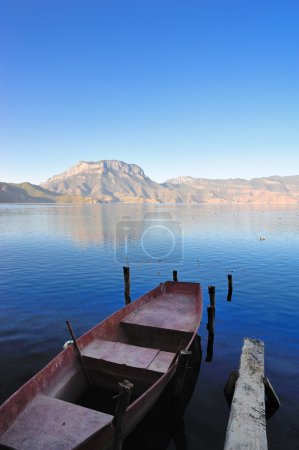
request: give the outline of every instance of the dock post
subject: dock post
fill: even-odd
[[[215,286],[210,285],[209,284],[208,289],[210,300],[210,305],[213,307],[217,306],[215,304]]]
[[[177,367],[176,381],[175,392],[175,397],[176,401],[178,401],[181,390],[182,390],[188,365],[192,352],[188,350],[181,350],[178,358]]]
[[[207,328],[208,332],[207,353],[205,362],[211,362],[213,357],[214,334],[215,311],[215,307],[213,306],[208,306],[207,309],[208,319]],[[214,286],[208,286],[210,287],[208,288],[212,287]],[[212,302],[213,300],[213,295],[212,297]],[[214,304],[215,302],[215,297],[214,299]],[[210,294],[210,290],[209,288],[209,292]],[[212,292],[213,294],[213,289]],[[215,294],[215,289],[214,292]]]
[[[224,450],[234,450],[238,448],[242,448],[250,450],[267,450],[265,403],[264,370],[264,344],[261,340],[245,338],[241,356],[239,371],[239,376],[235,384],[235,388],[226,435]]]
[[[178,282],[177,270],[173,270],[173,280],[174,282]]]
[[[232,274],[228,274],[227,276],[228,280],[228,288],[227,301],[231,301],[232,299],[233,286],[232,281]]]
[[[134,385],[127,380],[122,381],[124,382],[119,382],[118,385],[119,389],[119,393],[118,400],[115,413],[113,420],[113,425],[115,429],[114,441],[113,450],[121,450],[122,448],[123,441],[125,437],[125,422],[124,418],[126,410],[129,405],[131,396],[131,391]]]
[[[124,266],[123,269],[124,278],[125,286],[124,293],[125,299],[125,303],[126,305],[130,303],[131,302],[130,289],[130,269],[128,266]]]

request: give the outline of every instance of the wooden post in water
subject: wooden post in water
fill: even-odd
[[[124,266],[123,269],[124,278],[125,286],[124,293],[125,299],[125,303],[126,305],[130,303],[131,302],[130,289],[130,269],[128,266]]]
[[[183,387],[185,377],[188,366],[188,365],[192,352],[188,350],[181,350],[178,358],[177,367],[176,377],[175,396],[176,400],[178,403],[179,396]]]
[[[174,282],[178,282],[177,270],[173,270],[173,280]]]
[[[215,303],[215,286],[210,285],[209,284],[208,289],[210,300],[210,305],[214,307],[216,306]]]
[[[228,288],[227,301],[231,301],[232,297],[233,288],[232,279],[232,274],[228,274],[227,276],[228,280]]]
[[[125,435],[125,421],[124,417],[126,412],[127,407],[129,406],[133,384],[127,380],[118,383],[119,390],[119,394],[115,414],[113,419],[113,423],[115,430],[113,450],[121,450],[123,442]]]
[[[209,306],[207,307],[208,321],[207,326],[208,334],[207,353],[206,358],[206,362],[211,362],[213,357],[214,334],[215,311],[215,307],[213,306]]]
[[[236,381],[235,388],[226,435],[224,450],[246,449],[251,450],[267,450],[266,422],[265,409],[264,365],[264,344],[261,340],[245,338],[240,361],[239,376]]]
[[[206,358],[205,362],[211,362],[213,357],[214,334],[215,309],[216,302],[215,299],[215,286],[209,285],[208,288],[209,295],[210,301],[210,305],[207,309],[208,317],[207,330],[209,331],[208,335],[207,350]]]

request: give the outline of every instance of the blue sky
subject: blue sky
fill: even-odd
[[[77,1],[55,0],[0,0],[0,181],[18,182],[28,180],[36,184],[82,160],[118,159],[140,165],[151,178],[158,182],[181,174],[208,178],[251,177],[299,174],[299,50],[299,1],[211,0],[202,1],[130,0]]]

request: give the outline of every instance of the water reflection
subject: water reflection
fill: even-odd
[[[281,208],[244,205],[176,205],[124,204],[120,204],[68,205],[0,205],[0,232],[25,234],[34,231],[45,234],[52,233],[71,237],[80,244],[95,243],[101,243],[108,240],[114,240],[118,222],[125,218],[129,218],[138,223],[142,222],[149,214],[154,218],[157,214],[169,224],[169,216],[172,220],[181,222],[184,234],[190,237],[197,235],[208,241],[217,238],[224,240],[230,239],[232,234],[236,240],[243,239],[253,234],[259,242],[261,235],[266,236],[265,243],[279,232],[281,237],[291,238],[297,236],[298,224],[298,216],[296,207]],[[137,227],[132,227],[132,239],[139,237],[140,231]],[[20,216],[22,216],[22,230],[20,230],[19,223]],[[10,222],[7,230],[6,219]]]
[[[204,205],[113,205],[0,205],[0,340],[2,351],[0,373],[0,401],[4,400],[60,351],[62,344],[69,338],[64,329],[65,320],[70,319],[78,336],[123,305],[123,264],[117,264],[114,256],[115,222],[126,215],[141,221],[147,211],[168,211],[182,224],[184,253],[182,264],[161,263],[133,266],[131,273],[131,293],[133,300],[172,276],[173,269],[177,269],[179,281],[200,281],[205,291],[212,282],[217,288],[217,339],[210,333],[204,333],[203,340],[207,363],[201,367],[200,381],[184,414],[189,447],[193,449],[219,450],[223,448],[229,411],[223,397],[223,387],[232,368],[238,367],[240,352],[244,336],[251,336],[264,340],[266,347],[265,358],[267,373],[281,400],[282,406],[267,425],[269,447],[275,449],[296,448],[299,437],[296,419],[298,415],[298,357],[299,353],[298,326],[299,215],[296,208],[277,208]],[[233,302],[227,302],[227,273],[233,273],[234,280]],[[184,427],[172,424],[172,430]],[[205,306],[203,322],[207,323]]]
[[[208,362],[212,362],[213,357],[214,339],[214,330],[213,332],[209,331],[208,335],[207,346],[206,358],[205,361]]]
[[[191,349],[192,353],[181,392],[177,397],[174,394],[176,383],[176,378],[174,377],[162,394],[158,401],[132,433],[128,436],[123,445],[123,450],[166,450],[171,442],[176,450],[187,450],[187,441],[185,433],[185,426],[183,414],[191,398],[196,385],[200,370],[202,355],[200,336],[196,336]]]

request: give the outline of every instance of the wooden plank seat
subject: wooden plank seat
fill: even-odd
[[[16,448],[20,450],[40,450],[51,449],[68,450],[73,448],[103,427],[111,422],[114,416],[86,408],[57,399],[40,394],[31,402],[12,424],[6,432],[1,437],[1,443],[8,446],[8,448]]]
[[[197,313],[193,297],[192,295],[182,294],[178,295],[173,293],[166,293],[158,297],[155,301],[142,305],[142,307],[138,308],[121,320],[121,324],[129,324],[148,327],[152,327],[161,329],[177,331],[189,333],[193,333],[197,318]]]
[[[82,355],[86,361],[93,360],[105,361],[111,363],[128,366],[140,369],[144,369],[161,373],[165,373],[173,361],[175,354],[171,352],[162,351],[158,349],[147,348],[128,344],[120,342],[116,342],[99,339],[97,339],[82,350]]]
[[[147,346],[150,342],[151,347],[161,348],[168,352],[176,352],[179,348],[183,349],[187,345],[193,334],[197,318],[197,313],[192,296],[185,294],[175,295],[172,293],[165,293],[154,301],[150,302],[135,310],[122,319],[120,323],[127,337],[132,344]]]

